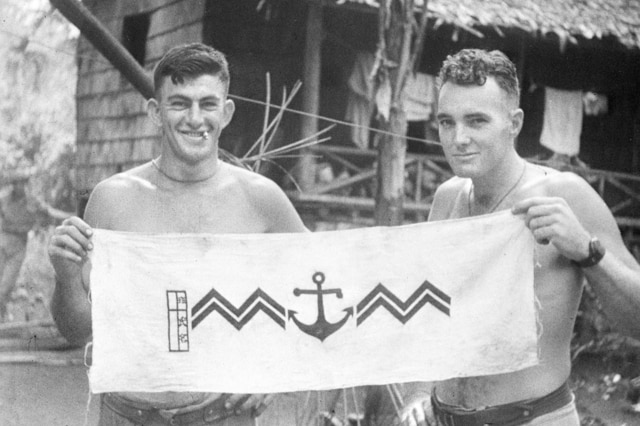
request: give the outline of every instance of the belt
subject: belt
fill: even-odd
[[[136,407],[133,403],[113,394],[107,393],[102,396],[102,402],[119,415],[137,424],[145,425],[149,423],[157,424],[183,426],[190,426],[214,424],[234,415],[233,411],[226,410],[224,406],[226,399],[223,395],[211,403],[196,410],[177,414],[170,410]]]
[[[479,410],[466,410],[442,403],[432,393],[431,401],[435,417],[442,426],[485,426],[489,425],[512,426],[522,425],[536,418],[565,406],[573,401],[573,395],[566,381],[562,386],[549,394],[540,398],[515,402],[502,405],[494,406]]]

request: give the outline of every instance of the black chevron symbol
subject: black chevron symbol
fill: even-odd
[[[251,294],[243,304],[238,308],[234,306],[213,287],[202,299],[195,304],[192,310],[192,329],[194,329],[211,313],[216,311],[238,330],[239,330],[255,316],[258,312],[262,311],[281,327],[285,329],[286,317],[286,313],[284,308],[263,291],[259,288]]]
[[[444,314],[450,316],[450,310],[451,298],[445,293],[432,284],[426,279],[421,286],[404,302],[402,301],[382,284],[378,284],[357,306],[357,326],[364,322],[378,307],[383,307],[397,319],[404,324],[412,318],[425,304],[429,303]]]

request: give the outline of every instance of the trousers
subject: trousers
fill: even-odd
[[[522,426],[580,426],[580,421],[575,402],[575,396],[572,401],[564,406],[554,411],[533,419],[529,422],[526,423]],[[435,420],[435,426],[449,426],[444,423],[436,419]],[[499,424],[494,426],[500,426]]]
[[[102,397],[98,426],[162,426],[169,425],[196,426],[206,426],[210,425],[221,426],[256,426],[256,420],[249,413],[230,417],[212,422],[197,421],[184,425],[180,423],[175,423],[170,420],[164,419],[159,415],[143,423],[138,423],[130,420],[116,412],[108,405],[104,401]]]

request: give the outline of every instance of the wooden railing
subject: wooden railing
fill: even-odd
[[[354,221],[361,224],[373,224],[377,178],[376,164],[377,152],[373,150],[364,150],[334,146],[318,146],[313,148],[317,168],[316,183],[312,188],[304,192],[290,190],[288,194],[298,209],[305,211],[317,211],[320,215],[329,216],[336,221]],[[405,160],[405,172],[407,177],[405,187],[405,200],[403,204],[406,220],[410,222],[425,220],[430,209],[433,193],[438,185],[452,175],[443,156],[408,154]]]
[[[290,190],[288,194],[298,209],[309,214],[314,212],[329,219],[351,221],[364,225],[373,224],[373,212],[375,208],[376,164],[377,152],[373,150],[364,150],[327,145],[312,148],[318,168],[316,183],[314,187],[304,192]],[[640,176],[625,173],[568,166],[561,169],[572,171],[586,179],[600,195],[607,204],[614,215],[618,224],[628,237],[640,240]],[[453,176],[444,156],[407,153],[405,164],[406,177],[404,209],[406,222],[415,222],[425,220],[429,212],[434,191],[440,183]],[[540,165],[546,163],[537,161]]]

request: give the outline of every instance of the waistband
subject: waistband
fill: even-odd
[[[483,426],[490,425],[513,426],[522,425],[536,418],[554,411],[572,402],[574,397],[566,381],[556,390],[543,397],[494,406],[479,410],[466,410],[440,402],[433,392],[431,399],[434,414],[440,424],[444,426]]]
[[[175,410],[155,409],[144,408],[115,394],[107,393],[102,395],[102,403],[121,416],[137,424],[146,424],[148,423],[183,426],[190,426],[214,424],[236,414],[232,411],[226,410],[224,406],[226,399],[224,395],[212,402],[196,410],[176,414]]]

